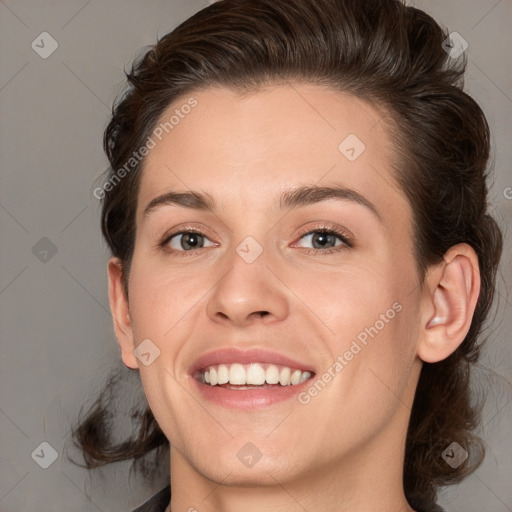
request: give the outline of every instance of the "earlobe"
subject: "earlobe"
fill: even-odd
[[[121,261],[117,258],[111,258],[108,263],[109,297],[109,301],[111,312],[113,317],[115,334],[121,350],[122,361],[128,368],[137,369],[138,363],[134,353],[134,343],[132,326],[128,303],[123,287],[122,281],[123,271]]]
[[[422,306],[422,331],[418,346],[418,357],[424,361],[432,363],[440,361],[451,355],[464,340],[469,330],[477,302],[480,289],[480,277],[477,254],[468,244],[459,244],[451,248],[445,255],[443,260],[434,271],[429,274],[426,284],[426,291]]]

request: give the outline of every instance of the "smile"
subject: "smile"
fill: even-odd
[[[294,399],[305,387],[310,385],[310,381],[316,374],[315,367],[307,363],[307,358],[299,361],[280,353],[259,347],[244,350],[234,347],[227,347],[201,355],[190,367],[189,374],[200,397],[209,402],[225,408],[244,410],[253,410],[263,408]]]

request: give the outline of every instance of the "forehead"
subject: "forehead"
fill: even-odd
[[[325,186],[336,184],[361,192],[391,215],[409,214],[408,205],[393,176],[392,165],[395,152],[387,128],[390,118],[380,109],[352,95],[309,84],[288,84],[268,87],[253,93],[243,95],[226,88],[210,88],[179,98],[167,109],[153,133],[154,147],[146,157],[139,193],[137,217],[140,222],[144,206],[152,199],[168,190],[195,190],[213,195],[221,205],[231,201],[254,208],[264,208],[265,203],[291,187],[315,184]]]

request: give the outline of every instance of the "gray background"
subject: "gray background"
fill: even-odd
[[[169,482],[165,473],[150,487],[134,478],[128,482],[128,464],[113,464],[100,475],[91,474],[67,461],[70,424],[84,401],[95,396],[110,369],[121,364],[108,306],[106,264],[109,255],[99,232],[99,203],[92,195],[95,180],[108,165],[102,150],[102,137],[113,99],[124,84],[123,68],[148,45],[206,4],[206,0],[180,0],[120,1],[78,0],[66,1],[6,0],[0,3],[0,106],[1,154],[0,220],[2,226],[0,252],[0,316],[2,331],[0,378],[0,512],[111,511],[130,510]],[[506,237],[494,320],[488,331],[490,339],[478,378],[479,388],[488,388],[483,432],[488,452],[484,464],[461,484],[444,490],[440,502],[448,512],[512,511],[512,466],[511,343],[511,238],[507,228],[512,217],[512,188],[510,128],[512,124],[511,35],[512,1],[417,0],[414,4],[432,14],[439,22],[460,33],[469,42],[467,88],[485,110],[493,133],[495,180],[491,192],[491,207]],[[58,452],[58,459],[47,469],[40,468],[30,455],[45,440]],[[58,42],[58,48],[47,60],[40,57],[30,45],[45,30]],[[135,372],[123,392],[141,396]],[[50,250],[45,257],[40,248]]]

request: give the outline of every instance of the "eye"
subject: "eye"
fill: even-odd
[[[316,251],[327,253],[344,249],[344,248],[353,246],[351,239],[346,233],[330,228],[317,228],[317,229],[306,232],[295,245],[308,249],[312,249],[315,253]],[[313,247],[307,247],[307,244],[311,245]]]
[[[162,244],[172,251],[189,251],[200,248],[212,246],[216,245],[212,242],[201,233],[194,231],[181,231],[183,232],[176,233],[166,238]]]

